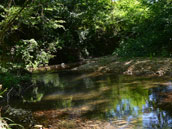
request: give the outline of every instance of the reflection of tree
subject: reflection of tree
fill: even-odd
[[[59,88],[63,87],[63,83],[60,83],[59,76],[58,74],[35,74],[37,75],[33,75],[32,80],[33,84],[35,84],[35,88],[34,86],[29,92],[30,93],[24,96],[24,100],[28,102],[37,102],[42,100],[42,99],[45,95],[46,93],[47,95],[47,92],[53,91],[56,87],[60,87]]]
[[[152,99],[152,97],[150,96],[154,95],[157,95],[157,92],[156,92],[151,91],[151,95],[150,94],[150,90],[149,89],[145,89],[142,83],[142,78],[140,82],[137,79],[137,84],[132,82],[136,80],[131,81],[131,85],[127,79],[127,86],[125,81],[118,79],[118,83],[111,82],[113,83],[107,85],[107,82],[103,83],[101,83],[101,86],[110,86],[111,88],[104,96],[110,100],[106,105],[104,104],[100,104],[95,106],[94,110],[90,111],[85,114],[86,116],[97,117],[105,118],[116,119],[116,121],[119,119],[124,119],[129,122],[131,122],[136,119],[139,121],[135,124],[140,124],[146,128],[162,128],[171,127],[172,122],[172,118],[170,117],[166,111],[161,110],[155,106],[157,101],[159,101],[160,97],[156,97]],[[147,80],[149,86],[152,82],[149,80]],[[164,88],[162,88],[163,90],[164,92]],[[157,91],[157,89],[153,89]],[[141,123],[138,122],[140,121]]]
[[[51,88],[51,86],[55,87],[59,87],[60,86],[59,75],[60,74],[39,74],[41,75],[37,75],[33,76],[32,80],[35,84],[36,83],[40,82],[44,84],[44,86],[50,86]]]
[[[33,81],[38,85],[43,84],[40,86],[32,88],[32,95],[27,99],[31,101],[30,105],[35,111],[43,110],[60,109],[58,110],[66,109],[70,109],[69,111],[74,112],[80,112],[83,116],[91,118],[103,119],[116,120],[123,119],[127,124],[134,120],[137,120],[137,124],[141,124],[141,126],[148,127],[156,128],[161,127],[166,127],[167,124],[171,123],[167,120],[171,120],[171,116],[167,115],[166,109],[161,111],[158,107],[157,109],[157,104],[160,98],[157,94],[160,90],[155,88],[148,89],[147,87],[152,87],[152,80],[147,79],[145,80],[141,78],[140,79],[134,78],[117,77],[112,76],[86,77],[78,80],[74,79],[81,75],[70,75],[50,74],[46,74],[33,77]],[[35,101],[37,103],[31,103]],[[39,81],[40,83],[36,83]]]
[[[165,128],[165,127],[167,128],[172,127],[172,116],[171,118],[172,113],[171,109],[172,105],[171,103],[167,103],[163,100],[167,97],[166,95],[172,91],[171,86],[171,85],[167,86],[161,86],[154,88],[150,89],[149,92],[149,105],[152,105],[154,113],[154,117],[156,118],[158,122],[155,124],[153,125],[156,126],[158,128]]]
[[[127,86],[120,82],[116,83],[115,84],[112,80],[111,83],[109,80],[109,82],[105,82],[103,85],[101,82],[101,86],[107,87],[105,86],[111,87],[109,91],[104,92],[105,99],[109,99],[110,100],[108,104],[103,106],[102,113],[104,109],[104,114],[106,111],[107,116],[104,117],[118,117],[116,118],[124,117],[128,117],[131,115],[136,117],[142,108],[142,106],[146,104],[146,100],[148,99],[148,90],[144,90],[142,86],[138,85],[135,85],[134,88],[132,87]],[[96,105],[99,106],[101,105]],[[108,83],[108,85],[106,84]],[[95,109],[97,109],[96,107]]]

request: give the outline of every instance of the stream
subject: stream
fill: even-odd
[[[33,83],[37,86],[30,89],[24,97],[22,101],[15,100],[10,104],[14,106],[13,107],[26,109],[27,110],[31,110],[37,124],[54,129],[74,128],[103,129],[146,129],[168,129],[172,128],[172,83],[170,78],[150,77],[117,76],[119,75],[109,74],[102,75],[95,73],[82,73],[64,72],[62,73],[54,73],[34,74],[32,78]]]

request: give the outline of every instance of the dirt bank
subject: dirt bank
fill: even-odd
[[[66,70],[70,71],[81,72],[90,72],[109,73],[114,73],[127,75],[131,75],[152,76],[172,76],[172,59],[170,58],[134,58],[126,59],[113,56],[106,56],[104,57],[96,58],[84,60],[84,61],[77,63],[69,64],[65,64],[63,63],[58,65],[42,67],[34,69],[30,69],[30,72],[36,73],[43,72],[57,72]]]
[[[152,76],[172,76],[172,59],[170,58],[132,58],[130,59],[118,58],[114,56],[107,56],[105,57],[97,58],[90,60],[88,60],[86,64],[81,65],[78,67],[71,69],[74,71],[86,71],[93,72],[110,73],[114,73],[127,75],[131,75]]]

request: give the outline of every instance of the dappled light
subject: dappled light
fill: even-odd
[[[5,129],[67,129],[71,128],[76,129],[133,129],[148,128],[157,129],[161,128],[166,129],[172,128],[172,92],[171,88],[172,66],[172,0],[0,0],[0,103],[0,128]]]
[[[161,58],[161,60],[157,58],[151,58],[153,59],[147,58],[140,58],[130,59],[130,58],[126,60],[124,59],[118,58],[114,56],[108,56],[110,57],[106,57],[106,61],[102,61],[102,59],[101,58],[95,62],[79,66],[78,68],[73,71],[95,71],[101,73],[113,73],[129,75],[152,76],[171,76],[172,68],[171,70],[172,64],[172,60],[169,58]],[[120,61],[113,61],[115,60],[122,60]],[[108,63],[106,63],[107,61],[108,59]],[[113,60],[111,59],[114,58]]]

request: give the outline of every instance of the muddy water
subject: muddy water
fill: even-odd
[[[23,102],[15,106],[20,107],[27,109],[32,110],[34,116],[38,124],[44,125],[44,127],[49,127],[53,129],[58,128],[115,128],[119,129],[132,128],[140,129],[144,128],[149,129],[149,128],[156,129],[163,128],[165,129],[172,128],[172,84],[170,78],[154,78],[123,76],[119,76],[111,74],[101,75],[96,73],[90,74],[62,73],[55,73],[51,74],[41,74],[33,75],[32,81],[35,83],[36,87],[32,88],[24,97]]]

